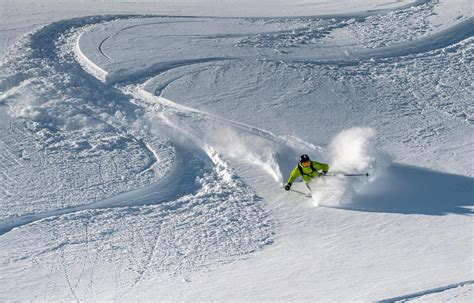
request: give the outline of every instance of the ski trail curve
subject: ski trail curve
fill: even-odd
[[[316,54],[307,51],[312,47],[303,48],[301,52],[296,49],[289,53],[275,55],[274,52],[263,51],[261,59],[267,61],[291,63],[307,63],[319,65],[355,65],[368,60],[381,60],[392,59],[426,53],[445,48],[474,36],[474,16],[445,29],[407,42],[402,42],[389,46],[374,48],[355,48],[351,45],[334,47],[328,52],[320,52]],[[149,78],[168,70],[182,66],[217,61],[249,61],[254,60],[260,56],[237,51],[230,53],[217,53],[207,56],[197,53],[188,58],[184,58],[177,60],[168,58],[156,63],[151,62],[148,66],[141,68],[135,67],[125,70],[110,71],[104,77],[100,71],[101,62],[94,62],[90,59],[85,59],[85,67],[93,71],[99,69],[97,77],[102,81],[109,84],[128,82],[140,83],[145,81]],[[107,39],[140,26],[136,25],[127,26],[126,21],[123,26],[116,29],[103,27],[104,32],[111,31],[107,35]],[[201,34],[202,38],[227,40],[229,33],[224,32],[219,35],[215,33]],[[263,32],[248,33],[248,37],[275,35],[276,39],[283,31],[273,32]],[[152,19],[142,26],[159,25],[167,22],[151,22],[161,17],[153,16],[142,16],[143,19]],[[99,56],[105,52],[102,48],[104,40],[100,38],[96,42],[99,46]],[[346,20],[352,18],[363,18],[362,15],[355,14],[341,19]],[[331,26],[334,30],[348,25],[343,23]],[[182,34],[175,34],[178,40],[189,36]],[[201,18],[202,22],[212,22],[207,19]],[[192,22],[183,18],[182,23]],[[253,18],[242,18],[242,20],[249,21]],[[155,36],[157,40],[163,36]],[[83,53],[81,57],[88,58]],[[108,22],[105,22],[100,26],[104,26]],[[92,50],[87,50],[92,54]],[[316,15],[315,20],[319,19]],[[83,34],[88,35],[87,31]]]
[[[138,99],[145,100],[151,104],[155,103],[160,104],[179,111],[187,113],[192,113],[210,120],[217,121],[237,128],[257,136],[284,145],[296,148],[301,148],[302,145],[309,147],[316,152],[320,152],[324,150],[320,147],[296,138],[287,137],[275,134],[269,131],[247,124],[222,117],[196,109],[183,105],[161,96],[157,96],[143,89],[137,87],[135,88],[125,88],[124,92],[130,93]]]
[[[181,196],[191,194],[199,189],[199,185],[195,183],[196,177],[195,172],[201,170],[210,171],[213,163],[203,154],[198,151],[192,151],[178,147],[173,169],[164,177],[158,181],[146,187],[121,193],[110,198],[95,202],[90,203],[86,202],[79,206],[40,213],[32,214],[0,221],[0,236],[14,229],[33,222],[48,218],[77,212],[85,210],[96,209],[131,206],[137,206],[159,204],[162,202],[176,199]],[[180,167],[189,167],[189,170],[181,170]],[[202,162],[207,158],[207,162]]]

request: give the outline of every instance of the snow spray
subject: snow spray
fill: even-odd
[[[274,155],[272,142],[266,140],[251,132],[247,131],[237,130],[223,125],[214,119],[203,119],[196,121],[191,127],[187,127],[178,120],[177,122],[171,117],[161,113],[159,116],[163,122],[171,127],[174,131],[178,130],[194,142],[193,144],[200,146],[214,162],[213,156],[214,152],[252,164],[258,167],[264,172],[268,174],[276,182],[281,184],[283,178],[279,170],[279,167]]]
[[[309,184],[313,194],[312,195],[314,201],[317,205],[321,204],[331,206],[341,205],[350,201],[354,193],[362,188],[369,180],[365,177],[357,178],[347,178],[342,173],[361,173],[372,172],[375,168],[376,162],[376,151],[372,143],[376,133],[374,129],[370,128],[355,127],[343,131],[336,136],[331,142],[328,147],[330,171],[333,175],[317,179]]]
[[[207,142],[211,142],[216,148],[227,156],[248,162],[258,167],[274,179],[277,183],[281,183],[283,179],[278,166],[272,152],[272,148],[271,143],[264,139],[249,133],[247,136],[244,132],[237,132],[227,127],[223,127],[213,132],[211,137],[206,138]]]

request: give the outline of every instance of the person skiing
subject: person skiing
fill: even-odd
[[[311,161],[308,155],[305,154],[300,156],[300,161],[296,167],[292,171],[286,185],[284,187],[287,191],[291,189],[292,184],[297,178],[301,176],[304,182],[306,183],[310,181],[314,178],[324,175],[328,172],[329,168],[329,164],[313,161]]]

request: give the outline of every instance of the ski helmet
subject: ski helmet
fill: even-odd
[[[300,156],[300,161],[301,163],[305,162],[309,162],[310,160],[309,156],[305,154]]]

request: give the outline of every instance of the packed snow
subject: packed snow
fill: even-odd
[[[474,74],[474,5],[472,1],[386,0],[334,1],[311,0],[285,1],[80,1],[4,1],[0,8],[0,284],[0,301],[291,301],[470,302],[474,300]],[[302,153],[330,166],[329,174],[307,184],[296,182],[288,192],[282,188]]]

